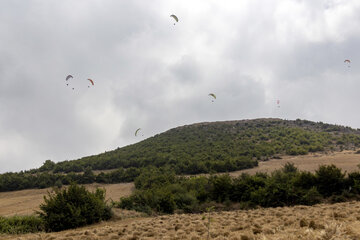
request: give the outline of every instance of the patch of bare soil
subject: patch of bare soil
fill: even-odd
[[[153,217],[147,217],[139,216],[135,218],[128,218],[101,223],[94,225],[73,230],[69,230],[55,233],[44,233],[17,235],[0,235],[0,239],[17,239],[21,240],[40,239],[65,240],[96,239],[125,239],[129,240],[136,239],[187,239],[194,240],[207,239],[209,230],[210,239],[251,240],[293,240],[297,239],[312,240],[328,240],[333,239],[350,240],[360,239],[360,202],[349,202],[329,205],[330,204],[323,204],[312,206],[303,206],[234,211],[228,212],[217,212],[211,213],[211,220],[209,228],[204,214],[182,214],[168,215]]]
[[[32,189],[16,191],[8,192],[0,192],[0,216],[25,215],[29,215],[33,214],[35,210],[39,210],[39,206],[43,201],[43,196],[48,194],[46,193],[53,190],[50,188],[45,189]],[[129,196],[132,192],[134,188],[134,183],[122,183],[120,184],[91,184],[85,185],[88,190],[94,191],[98,187],[106,189],[106,199],[111,199],[115,201],[118,201],[120,197]]]
[[[247,169],[234,172],[229,174],[233,176],[237,176],[243,173],[255,174],[257,172],[263,172],[270,173],[275,170],[280,169],[288,162],[293,163],[299,170],[306,171],[315,172],[320,165],[329,165],[333,164],[344,171],[348,173],[360,170],[358,166],[360,163],[360,154],[357,154],[353,151],[345,151],[341,152],[337,152],[328,154],[323,153],[319,153],[297,156],[283,156],[282,159],[274,159],[267,161],[263,161],[259,162],[259,166],[251,169]]]

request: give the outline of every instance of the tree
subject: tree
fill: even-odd
[[[48,197],[44,196],[44,202],[40,206],[40,212],[38,212],[45,224],[45,229],[48,231],[59,231],[67,229],[74,228],[98,222],[102,220],[106,220],[110,219],[112,215],[111,208],[105,204],[105,189],[98,189],[93,193],[86,190],[84,186],[80,186],[72,183],[67,189],[54,189],[56,193],[48,193]]]
[[[40,172],[49,171],[53,170],[56,164],[52,161],[50,160],[46,160],[43,164],[39,169]]]
[[[333,194],[340,194],[343,188],[344,184],[344,180],[345,174],[342,173],[341,170],[334,165],[324,166],[324,165],[319,167],[315,174],[316,178],[317,190],[318,188],[319,193],[327,197]]]

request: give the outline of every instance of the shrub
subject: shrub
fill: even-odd
[[[223,174],[225,175],[218,175],[212,176],[209,178],[210,184],[211,182],[212,187],[210,190],[210,194],[212,199],[218,202],[222,202],[229,198],[231,193],[232,193],[232,178],[227,174]]]
[[[56,188],[54,194],[49,193],[48,198],[44,195],[44,203],[39,206],[41,210],[39,213],[44,222],[46,231],[59,231],[67,229],[79,227],[81,226],[98,222],[102,220],[106,220],[110,219],[112,215],[111,208],[105,204],[105,190],[101,189],[96,189],[96,192],[92,193],[86,190],[84,186],[80,186],[73,184],[66,189],[60,190]]]
[[[156,203],[155,201],[156,206],[156,210],[161,213],[169,213],[169,214],[173,213],[176,208],[176,205],[173,194],[169,193],[171,192],[163,191],[160,190],[156,192]]]
[[[283,166],[282,171],[285,173],[295,173],[299,170],[298,169],[295,165],[294,163],[288,162]]]
[[[320,166],[315,175],[316,177],[317,183],[316,181],[318,192],[325,196],[329,196],[333,194],[339,194],[341,193],[344,186],[345,180],[345,174],[342,173],[341,170],[334,165],[331,165],[327,166]]]
[[[302,196],[301,201],[300,203],[306,205],[313,205],[321,202],[322,198],[321,194],[317,191],[316,187],[313,187],[309,190]]]

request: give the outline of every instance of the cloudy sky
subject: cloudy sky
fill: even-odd
[[[177,126],[206,121],[236,120],[262,117],[297,118],[340,124],[360,129],[360,112],[358,108],[360,97],[360,0],[229,0],[225,1],[211,0],[61,0],[1,0],[0,5],[0,172],[16,171],[39,167],[48,159],[55,161],[71,160],[134,143]],[[67,87],[65,79],[68,74],[74,75]],[[178,15],[179,21],[175,26],[171,14]],[[142,128],[141,134],[135,138],[134,133],[137,128]],[[213,103],[208,93],[215,93],[217,98]],[[96,85],[89,87],[88,78],[93,79]],[[344,59],[351,59],[351,64],[344,63]],[[277,109],[278,98],[281,107]]]

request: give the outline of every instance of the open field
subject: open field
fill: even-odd
[[[328,240],[332,239],[345,240],[350,240],[360,239],[360,202],[348,202],[329,205],[323,204],[312,206],[300,206],[292,207],[246,210],[226,212],[215,212],[211,214],[210,233],[210,239],[255,240],[290,240],[294,239],[315,240]],[[194,240],[207,239],[208,232],[207,225],[207,218],[204,219],[205,214],[175,214],[153,217],[138,217],[99,223],[94,225],[73,230],[69,230],[55,233],[45,233],[16,235],[0,235],[0,239],[17,239],[21,240],[40,239],[64,240],[97,239],[125,239],[129,240],[138,239],[187,239]]]
[[[360,164],[360,154],[357,154],[353,151],[345,151],[341,152],[337,152],[328,154],[318,153],[305,155],[295,156],[282,156],[282,159],[274,159],[267,161],[263,161],[259,162],[259,166],[251,169],[242,170],[230,173],[233,176],[237,176],[243,173],[255,174],[257,172],[265,172],[270,173],[276,170],[281,168],[288,162],[294,163],[297,168],[302,171],[306,171],[315,172],[320,165],[329,165],[333,164],[344,171],[348,173],[360,170],[358,166],[356,166]]]
[[[32,189],[24,190],[9,192],[0,192],[0,216],[24,215],[28,215],[33,214],[35,210],[39,210],[39,206],[43,201],[43,196],[47,194],[48,191],[52,191],[51,187],[44,189]],[[130,195],[134,187],[134,183],[124,183],[120,184],[93,184],[85,185],[88,190],[94,191],[98,187],[102,187],[106,189],[106,198],[118,201],[120,197]]]

